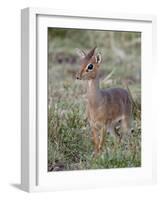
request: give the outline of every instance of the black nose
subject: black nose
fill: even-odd
[[[76,76],[76,79],[80,79],[80,75],[78,73]]]

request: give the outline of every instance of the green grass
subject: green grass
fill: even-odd
[[[55,64],[51,65],[48,72],[48,146],[48,171],[74,170],[116,168],[133,167],[137,167],[141,166],[141,124],[140,119],[134,114],[133,124],[134,132],[128,137],[120,143],[117,142],[116,136],[106,135],[103,151],[96,157],[93,156],[93,147],[90,127],[87,120],[85,110],[85,104],[86,81],[77,81],[73,76],[77,69],[78,66],[66,64]],[[140,104],[140,84],[135,75],[136,74],[135,69],[131,70],[132,69],[123,66],[119,68],[116,66],[107,67],[105,64],[101,67],[104,75],[108,75],[113,68],[117,68],[114,73],[107,82],[102,82],[100,87],[105,88],[116,86],[123,87],[123,80],[128,79],[132,81],[129,84],[134,99]],[[125,74],[125,67],[127,72]],[[133,111],[137,113],[137,110]]]
[[[140,117],[141,103],[141,33],[134,32],[112,31],[98,31],[90,30],[49,28],[48,35],[48,171],[76,170],[91,169],[100,169],[133,167],[137,167],[141,166],[141,121]],[[134,117],[132,121],[132,126],[134,131],[131,135],[127,137],[119,144],[117,138],[111,135],[106,135],[103,151],[96,157],[93,156],[93,147],[90,126],[89,126],[85,111],[86,101],[86,81],[79,81],[75,80],[75,74],[79,68],[79,58],[75,52],[75,48],[80,48],[83,50],[88,50],[94,46],[98,47],[97,51],[102,53],[101,76],[101,88],[122,87],[124,88],[127,83],[133,96],[136,106],[133,112]],[[112,75],[107,78],[106,77],[110,74]]]

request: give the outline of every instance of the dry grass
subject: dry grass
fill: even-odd
[[[48,161],[49,171],[71,170],[94,169],[110,168],[129,167],[139,167],[141,164],[141,125],[139,115],[136,113],[140,112],[140,105],[138,102],[138,107],[134,109],[133,129],[134,129],[133,133],[127,138],[119,144],[116,137],[110,135],[106,135],[106,140],[103,151],[97,158],[93,158],[93,146],[91,138],[90,128],[85,114],[85,89],[86,83],[84,82],[74,80],[74,77],[68,72],[69,66],[64,65],[62,74],[63,72],[64,79],[60,79],[61,72],[59,68],[61,66],[56,66],[52,69],[49,70],[49,94],[48,139]],[[105,83],[104,81],[101,85],[104,87],[110,87],[110,85],[116,85],[120,83],[111,78]],[[139,86],[134,84],[131,88],[134,97],[140,100],[138,89],[139,91]]]

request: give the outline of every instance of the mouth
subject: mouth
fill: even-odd
[[[86,74],[84,75],[77,74],[76,77],[77,80],[89,80],[88,76]]]

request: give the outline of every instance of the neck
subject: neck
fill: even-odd
[[[97,105],[99,103],[99,99],[101,94],[100,95],[99,84],[99,79],[97,78],[95,79],[88,80],[87,92],[87,96],[89,103],[93,105]]]

